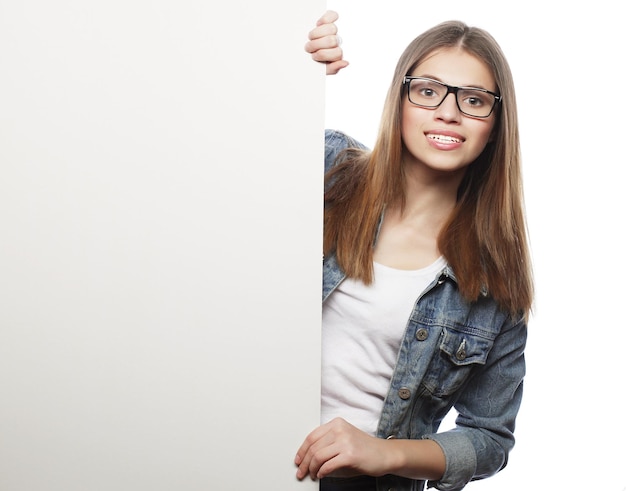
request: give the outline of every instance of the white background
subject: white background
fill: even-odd
[[[312,482],[297,484],[293,457],[305,434],[319,423],[319,361],[324,75],[303,51],[306,33],[323,8],[323,2],[253,1],[145,0],[0,0],[0,491],[172,491],[316,489]]]
[[[339,25],[345,56],[352,64],[340,74],[327,80],[327,127],[343,130],[369,145],[374,144],[383,103],[395,64],[407,44],[419,33],[441,21],[455,18],[486,29],[498,40],[508,58],[515,79],[520,118],[527,209],[535,269],[537,294],[527,352],[528,372],[523,406],[518,419],[517,442],[507,469],[489,480],[468,485],[469,490],[584,490],[623,491],[626,487],[626,430],[623,423],[624,411],[626,324],[624,312],[624,198],[623,169],[626,162],[623,149],[626,102],[623,92],[623,22],[611,1],[581,2],[534,1],[509,3],[493,0],[426,2],[411,0],[328,0],[328,7],[340,13]]]
[[[229,2],[117,0],[107,2],[0,0],[0,491],[24,491],[268,489],[313,489],[294,482],[291,461],[303,434],[318,421],[317,388],[320,225],[319,164],[323,100],[321,71],[302,56],[303,39],[325,7],[318,1]],[[501,474],[468,489],[621,491],[626,485],[623,416],[625,322],[621,311],[624,270],[622,155],[624,100],[622,93],[623,25],[613,2],[445,2],[330,0],[328,6],[338,10],[349,69],[327,81],[327,126],[342,129],[371,145],[393,67],[404,46],[418,33],[443,19],[459,18],[488,29],[502,44],[515,75],[520,113],[528,211],[537,281],[537,302],[530,329],[526,394],[510,464]]]

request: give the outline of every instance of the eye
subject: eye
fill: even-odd
[[[411,100],[415,103],[433,105],[437,104],[445,92],[445,88],[436,82],[426,79],[412,79],[410,89]]]
[[[480,108],[486,106],[491,107],[493,104],[495,99],[493,95],[487,92],[475,89],[464,89],[459,91],[458,98],[461,104],[466,107],[471,108]]]
[[[465,98],[463,102],[473,107],[479,107],[483,105],[484,105],[484,101],[479,97],[475,96]]]
[[[425,97],[436,97],[437,94],[434,88],[425,86],[419,89],[422,96]]]

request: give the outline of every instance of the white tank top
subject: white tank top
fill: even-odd
[[[379,418],[396,362],[398,352],[411,312],[418,297],[447,263],[441,256],[437,261],[422,269],[411,271],[395,269],[374,263],[374,282],[369,286],[348,278],[341,283],[324,304],[322,326],[322,375],[321,422],[325,423],[339,416],[371,435],[375,435]]]

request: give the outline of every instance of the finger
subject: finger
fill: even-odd
[[[311,52],[311,56],[314,61],[321,62],[334,62],[339,61],[343,59],[343,50],[339,47],[335,47],[333,48],[321,49]]]
[[[310,448],[317,440],[321,434],[323,434],[321,427],[319,427],[309,433],[297,451],[294,462],[298,468],[295,476],[299,479],[304,479],[308,473],[308,467],[310,459]]]
[[[315,455],[322,449],[332,444],[332,438],[329,433],[327,424],[318,427],[307,436],[298,450],[296,455],[295,462],[298,467],[296,475],[298,479],[302,479],[308,475],[314,478],[318,469],[324,462],[319,463],[319,465],[316,460],[312,467],[312,462],[315,458]]]
[[[308,472],[308,459],[305,465],[305,459],[307,456],[309,446],[307,445],[305,440],[305,443],[298,450],[294,462],[297,467],[296,476],[299,480],[303,479],[307,476]]]
[[[334,453],[331,457],[325,460],[320,467],[316,469],[315,474],[311,473],[312,477],[314,475],[318,479],[322,479],[329,476],[336,477],[352,477],[357,474],[344,471],[340,471],[341,467],[341,455],[338,453]]]
[[[327,24],[335,22],[339,17],[338,13],[332,10],[327,10],[317,22],[317,25]]]
[[[334,24],[323,24],[323,25],[316,27],[309,32],[308,37],[311,40],[322,38],[327,36],[331,36],[337,34],[338,30],[337,26]]]
[[[325,435],[326,436],[311,446],[299,467],[299,475],[309,475],[313,479],[319,478],[321,476],[320,469],[330,461],[336,458],[339,454],[339,448],[332,439]],[[330,465],[329,469],[333,469],[334,467]]]
[[[326,75],[334,75],[338,73],[338,72],[349,65],[349,62],[345,60],[337,60],[339,61],[331,62],[326,64]]]
[[[339,35],[330,35],[308,41],[305,45],[305,49],[309,52],[314,52],[321,49],[329,49],[339,47],[342,41]]]

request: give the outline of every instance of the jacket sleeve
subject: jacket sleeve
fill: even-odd
[[[344,150],[348,148],[354,148],[367,149],[364,145],[340,131],[328,129],[325,132],[325,159],[324,172],[326,173],[334,164],[339,154]]]
[[[485,364],[477,375],[470,380],[455,405],[458,415],[455,428],[450,431],[424,436],[440,444],[446,458],[446,472],[439,482],[429,482],[429,486],[442,491],[457,491],[463,489],[468,482],[488,477],[496,473],[507,465],[508,455],[514,444],[515,420],[521,403],[525,370],[524,352],[527,336],[526,322],[522,320],[514,322],[509,319],[496,339]]]

